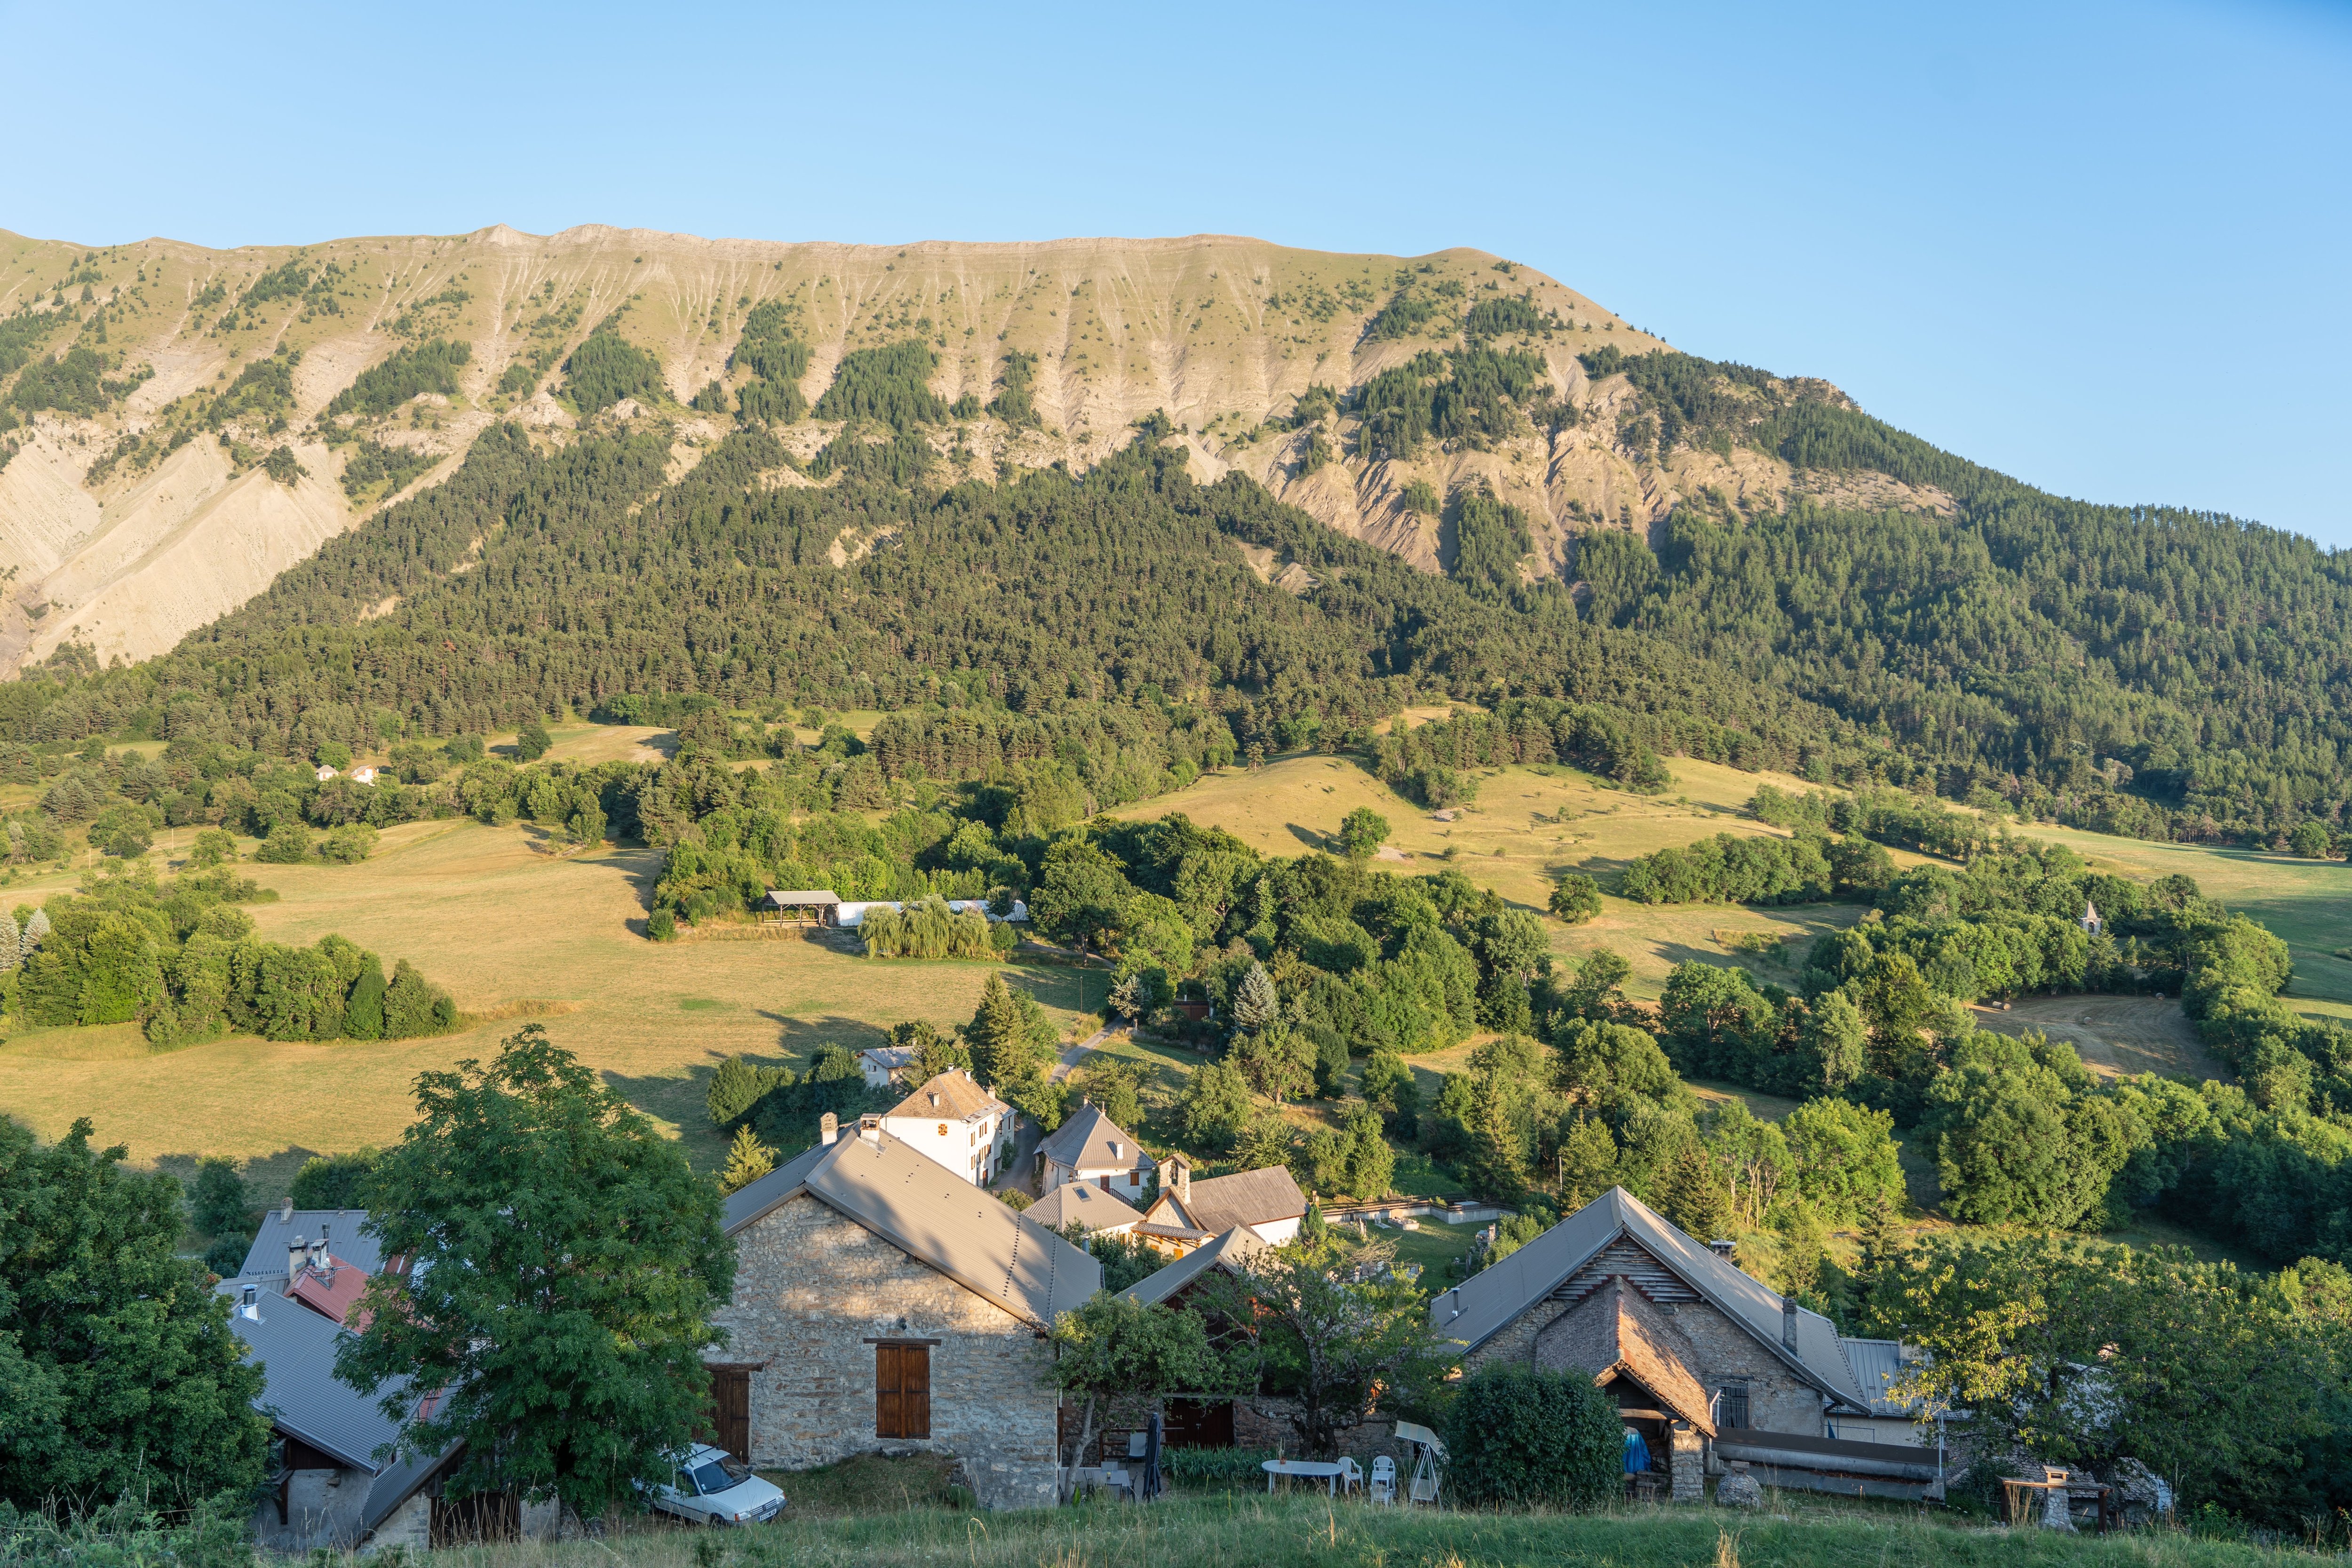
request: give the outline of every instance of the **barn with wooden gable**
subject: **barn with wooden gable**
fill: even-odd
[[[1833,1323],[1738,1269],[1726,1243],[1713,1247],[1695,1240],[1621,1188],[1613,1188],[1508,1257],[1434,1299],[1431,1326],[1462,1347],[1466,1371],[1497,1360],[1589,1373],[1611,1397],[1683,1498],[1696,1497],[1716,1449],[1827,1454],[1823,1464],[1899,1469],[1906,1485],[1920,1480],[1923,1458],[1917,1447],[1887,1445],[1885,1391],[1866,1389]],[[1839,1422],[1869,1442],[1842,1441]],[[1782,1484],[1812,1484],[1793,1473]]]

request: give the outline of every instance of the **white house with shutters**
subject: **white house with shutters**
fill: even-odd
[[[895,1140],[979,1186],[992,1184],[998,1172],[998,1144],[1013,1129],[1013,1111],[976,1082],[967,1071],[958,1070],[936,1075],[877,1118],[865,1119]]]

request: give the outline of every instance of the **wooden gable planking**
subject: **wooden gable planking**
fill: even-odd
[[[1698,1302],[1702,1298],[1645,1248],[1628,1237],[1621,1237],[1591,1259],[1569,1279],[1550,1293],[1551,1300],[1572,1303],[1580,1301],[1615,1275],[1626,1278],[1648,1300],[1658,1304]]]

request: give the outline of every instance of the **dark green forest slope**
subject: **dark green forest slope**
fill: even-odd
[[[1639,395],[1621,438],[1643,448],[1743,443],[1815,471],[1869,470],[1948,496],[1951,512],[1835,510],[1800,498],[1781,511],[1685,505],[1647,540],[1596,527],[1580,539],[1575,586],[1519,583],[1481,550],[1451,577],[1430,576],[1327,529],[1240,477],[1197,486],[1153,422],[1127,454],[1083,477],[1046,469],[997,486],[953,482],[919,433],[871,441],[853,427],[807,468],[829,487],[772,483],[793,461],[755,416],[674,483],[660,432],[538,446],[513,426],[487,432],[454,479],[371,520],[160,661],[101,672],[68,652],[0,693],[0,742],[23,745],[121,732],[205,737],[306,756],[321,742],[477,732],[571,709],[612,711],[627,699],[696,693],[771,714],[803,704],[902,710],[884,767],[963,777],[1059,749],[1071,764],[1143,717],[1221,726],[1233,753],[1368,741],[1367,726],[1414,700],[1544,698],[1583,708],[1580,760],[1635,784],[1658,777],[1646,754],[1682,752],[1852,784],[1886,782],[2116,832],[2271,841],[2307,819],[2340,823],[2352,744],[2352,559],[2282,533],[2202,513],[2093,506],[2046,496],[1869,419],[1823,388],[1673,353],[1612,359],[1604,350],[1588,368],[1627,377]],[[1445,500],[1465,531],[1523,550],[1526,519],[1475,489]],[[1318,585],[1295,597],[1249,571],[1242,542],[1305,565]],[[870,549],[836,567],[836,541]]]

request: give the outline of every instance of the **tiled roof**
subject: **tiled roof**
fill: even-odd
[[[354,1321],[354,1314],[369,1277],[356,1266],[344,1259],[331,1255],[325,1267],[307,1267],[292,1279],[283,1293],[335,1322],[351,1328],[356,1332],[365,1332],[365,1321]]]
[[[976,1083],[966,1071],[953,1070],[938,1075],[915,1089],[886,1113],[886,1117],[957,1121],[1010,1109]]]
[[[1100,1108],[1088,1103],[1083,1106],[1041,1144],[1041,1152],[1048,1161],[1066,1168],[1083,1171],[1150,1170],[1156,1164],[1132,1137],[1113,1122]]]
[[[1432,1300],[1431,1326],[1446,1338],[1474,1349],[1568,1281],[1591,1258],[1622,1237],[1630,1237],[1675,1277],[1818,1387],[1860,1413],[1868,1407],[1868,1399],[1848,1366],[1833,1323],[1821,1314],[1800,1308],[1794,1312],[1795,1351],[1783,1348],[1783,1298],[1656,1214],[1620,1187],[1613,1187],[1499,1262]]]

